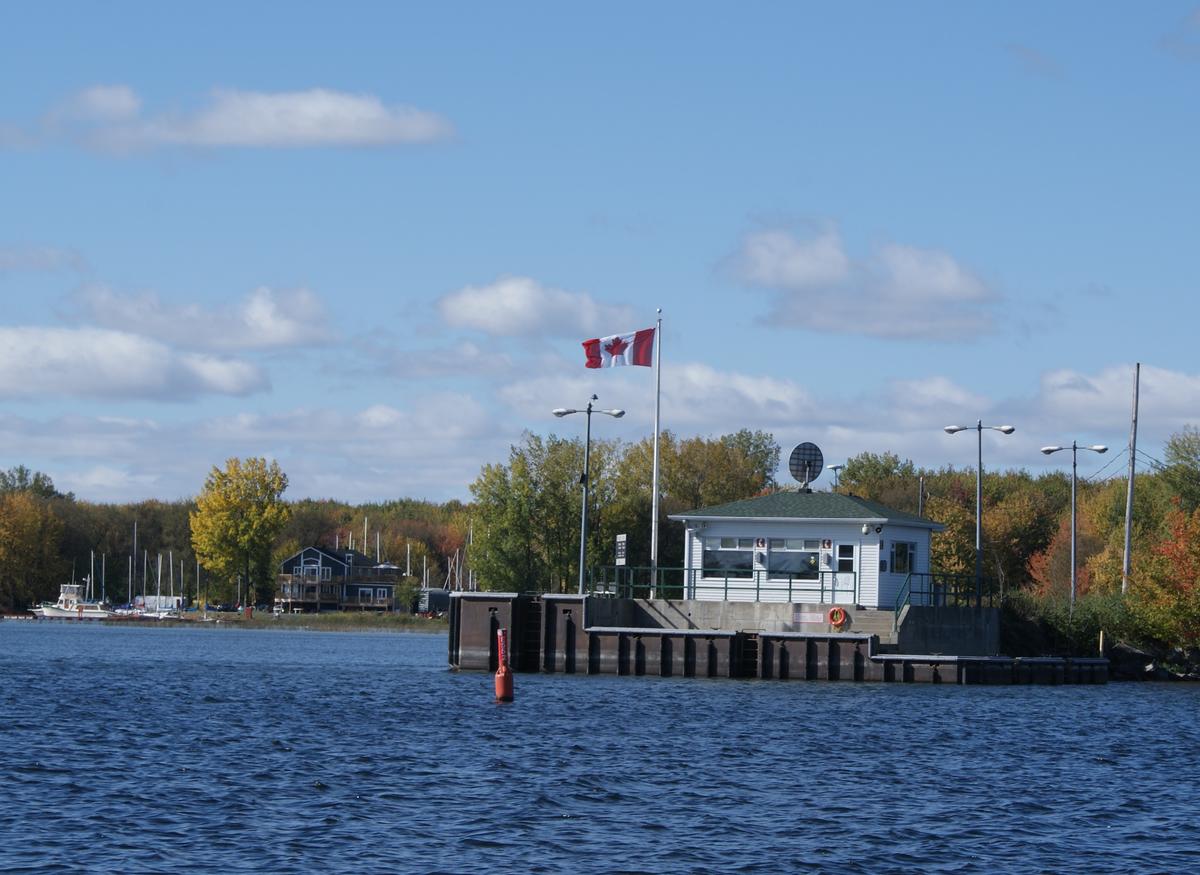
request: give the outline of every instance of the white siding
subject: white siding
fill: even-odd
[[[879,532],[862,533],[862,521],[828,522],[766,522],[748,518],[695,525],[686,531],[684,566],[695,571],[688,577],[695,587],[684,594],[686,598],[709,600],[859,604],[864,607],[891,610],[907,576],[890,571],[891,544],[900,541],[916,544],[913,566],[916,572],[929,572],[929,529],[905,526],[884,525]],[[763,539],[788,538],[830,541],[831,565],[822,565],[822,571],[834,571],[837,566],[837,548],[841,543],[855,546],[855,575],[839,575],[839,589],[836,595],[827,589],[822,595],[819,581],[794,581],[790,590],[787,581],[769,580],[763,566],[756,561],[754,576],[749,578],[702,578],[699,571],[703,562],[703,539],[722,537]],[[827,588],[832,580],[832,574],[821,576]],[[881,571],[881,562],[889,563],[887,571]]]
[[[930,530],[912,527],[889,526],[885,528],[884,551],[881,558],[891,561],[891,543],[896,542],[908,542],[916,545],[916,551],[913,561],[913,570],[917,573],[928,573],[930,557]],[[881,575],[880,607],[894,608],[896,599],[900,593],[907,575],[892,573],[889,566],[889,572]]]
[[[873,592],[876,585],[876,549],[872,541],[864,544],[860,522],[765,522],[752,519],[713,522],[687,529],[685,566],[694,570],[695,587],[690,597],[702,600],[754,601],[825,603],[862,604],[865,592]],[[768,579],[764,566],[756,561],[754,577],[702,579],[699,573],[703,560],[703,539],[721,537],[764,539],[768,542],[773,538],[796,538],[831,542],[831,547],[819,551],[829,554],[829,565],[822,563],[821,570],[828,572],[817,581],[794,581],[791,586],[785,581]],[[838,544],[851,544],[855,547],[854,572],[835,575]],[[836,580],[837,596],[829,590]],[[827,587],[822,597],[821,584]]]

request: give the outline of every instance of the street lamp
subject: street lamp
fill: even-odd
[[[598,399],[594,393],[589,400],[585,409],[557,408],[552,411],[555,416],[560,418],[574,413],[585,413],[587,420],[585,446],[584,470],[580,481],[583,487],[582,502],[578,593],[582,596],[584,592],[588,506],[590,463],[590,421],[592,413],[603,413],[620,419],[626,412],[621,409],[602,409],[593,407],[593,402]]]
[[[979,419],[975,427],[953,425],[944,427],[944,431],[949,434],[953,434],[974,428],[978,434],[978,450],[976,496],[975,577],[977,606],[981,604],[982,584],[982,432],[985,428],[995,430],[1007,435],[1014,433],[1015,429],[1012,425],[986,426]]]
[[[1082,449],[1088,450],[1101,454],[1107,452],[1107,447],[1103,445],[1079,446],[1074,439],[1070,447],[1062,446],[1048,446],[1041,449],[1042,454],[1049,455],[1062,450],[1070,449],[1072,454],[1071,497],[1071,533],[1070,556],[1070,596],[1069,615],[1073,617],[1073,611],[1076,598],[1077,575],[1076,568],[1076,535],[1077,521],[1076,498],[1077,460],[1077,450]]]

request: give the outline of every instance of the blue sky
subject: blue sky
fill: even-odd
[[[481,465],[502,460],[524,431],[577,435],[583,423],[552,418],[552,407],[582,405],[591,392],[629,416],[597,422],[596,434],[636,441],[650,433],[654,385],[650,369],[584,370],[581,340],[648,327],[663,307],[663,426],[685,435],[765,428],[785,447],[814,440],[831,464],[863,451],[892,451],[926,466],[974,465],[974,440],[941,433],[943,424],[1013,423],[1014,436],[987,435],[985,465],[1041,470],[1046,443],[1126,443],[1134,362],[1143,362],[1140,448],[1158,457],[1168,435],[1200,419],[1200,374],[1194,358],[1200,189],[1200,8],[1193,3],[637,4],[98,4],[43,2],[8,9],[0,50],[0,467],[26,463],[92,501],[195,495],[209,467],[235,454],[276,457],[291,477],[290,495],[369,500],[393,497],[464,498]],[[1108,457],[1081,459],[1082,473],[1118,473]]]

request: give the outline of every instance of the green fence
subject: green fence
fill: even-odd
[[[896,598],[894,609],[894,627],[898,626],[900,614],[906,606],[956,607],[992,607],[999,603],[998,588],[994,580],[987,578],[976,579],[974,575],[933,572],[924,573],[910,572]]]

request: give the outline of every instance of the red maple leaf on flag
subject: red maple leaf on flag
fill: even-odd
[[[629,345],[627,341],[624,340],[620,337],[615,337],[610,343],[606,344],[605,349],[611,356],[621,356]]]

